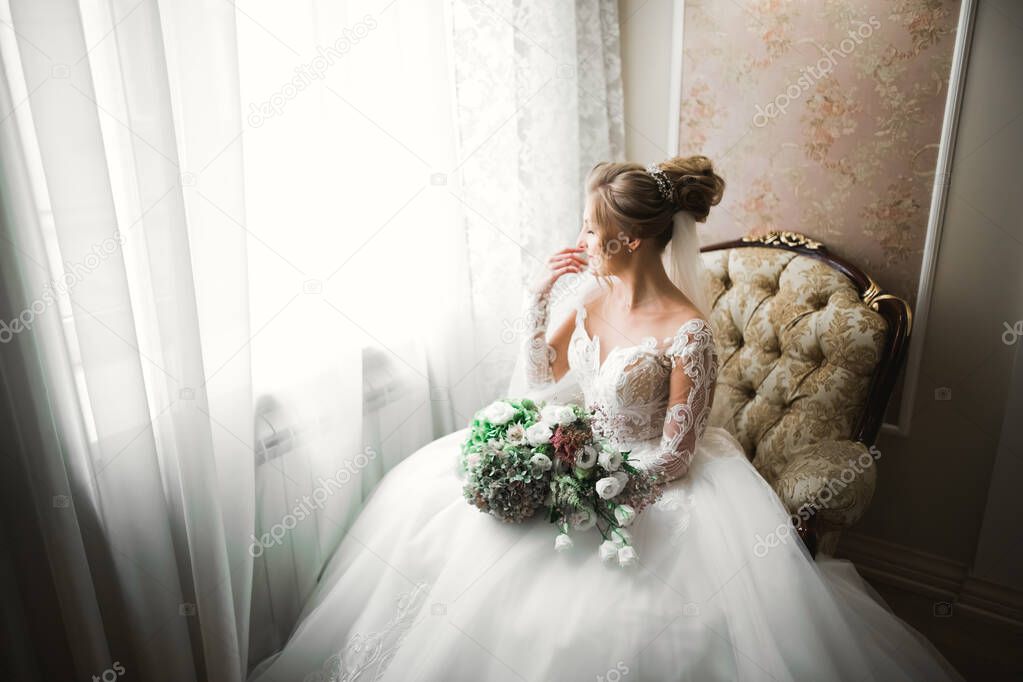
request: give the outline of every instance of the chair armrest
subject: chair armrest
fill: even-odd
[[[827,440],[801,447],[794,453],[774,482],[774,488],[788,510],[794,514],[804,511],[800,516],[805,518],[808,512],[813,512],[819,520],[832,527],[843,528],[850,526],[860,519],[870,502],[876,483],[876,461],[879,451],[860,442],[851,440]]]

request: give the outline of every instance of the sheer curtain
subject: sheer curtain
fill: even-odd
[[[118,666],[143,680],[243,679],[247,668],[282,645],[317,577],[376,482],[415,448],[466,423],[473,411],[502,391],[517,348],[520,283],[577,232],[583,174],[598,160],[623,156],[616,1],[485,3],[460,0],[277,3],[266,0],[5,0],[0,3],[0,165],[3,288],[0,369],[16,433],[9,435],[40,526],[77,676],[91,677]]]

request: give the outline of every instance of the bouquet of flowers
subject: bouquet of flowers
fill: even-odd
[[[657,475],[633,466],[626,451],[620,451],[605,439],[596,436],[590,425],[591,414],[576,404],[557,405],[529,400],[502,399],[494,402],[476,414],[461,450],[460,471],[467,478],[462,492],[470,503],[506,522],[520,522],[532,516],[542,506],[547,507],[547,519],[561,530],[555,540],[555,550],[563,551],[571,547],[570,529],[581,532],[596,528],[604,539],[598,552],[604,562],[616,558],[621,566],[633,565],[638,558],[627,529],[639,513],[660,496],[664,483]]]
[[[470,426],[470,434],[461,447],[460,472],[467,477],[462,492],[471,504],[505,522],[518,523],[532,516],[544,502],[549,489],[551,463],[549,442],[551,435],[549,424],[541,420],[540,407],[530,399],[516,400],[497,400],[476,414]]]

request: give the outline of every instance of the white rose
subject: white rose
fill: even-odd
[[[530,464],[541,471],[547,471],[552,467],[552,463],[549,457],[541,453],[537,453],[530,458]]]
[[[541,445],[549,442],[551,438],[552,432],[550,425],[541,421],[534,424],[526,429],[526,438],[529,443],[533,445]]]
[[[636,514],[634,508],[629,505],[624,504],[617,506],[614,510],[614,516],[616,520],[622,527],[629,526],[634,521]]]
[[[564,533],[560,533],[555,539],[555,551],[565,551],[569,549],[573,546],[573,542],[570,536]]]
[[[622,471],[616,471],[609,475],[618,480],[621,486],[620,490],[624,488],[628,482],[629,476],[626,472]]]
[[[606,540],[599,546],[599,556],[602,561],[606,562],[613,558],[617,557],[618,552],[618,548],[611,540]]]
[[[547,405],[541,409],[540,414],[542,421],[555,425],[570,424],[576,420],[575,413],[571,407],[566,405]]]
[[[582,469],[590,469],[596,464],[598,457],[598,452],[592,445],[586,445],[578,452],[575,464]]]
[[[616,450],[612,450],[604,449],[600,454],[598,458],[599,464],[606,470],[612,472],[616,471],[621,465],[623,459],[620,452]]]
[[[583,508],[573,512],[568,515],[568,521],[574,530],[580,531],[584,531],[588,530],[594,526],[596,522],[596,513],[591,509],[587,508]]]
[[[627,545],[618,549],[617,555],[620,567],[626,567],[634,565],[638,560],[637,554],[632,546]]]
[[[499,400],[492,403],[484,409],[483,413],[486,420],[493,424],[497,425],[506,424],[515,414],[517,410],[504,400]]]
[[[620,548],[627,545],[632,541],[632,537],[629,531],[625,529],[613,529],[611,533],[613,543]]]
[[[595,487],[598,496],[603,499],[611,499],[621,492],[622,485],[617,477],[609,476],[600,479],[596,482]]]

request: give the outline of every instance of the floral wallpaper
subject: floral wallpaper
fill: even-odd
[[[959,7],[959,0],[685,0],[683,78],[679,144],[681,154],[703,153],[714,161],[728,184],[723,202],[712,212],[703,234],[704,244],[775,229],[792,230],[812,236],[868,272],[883,288],[915,304]]]

